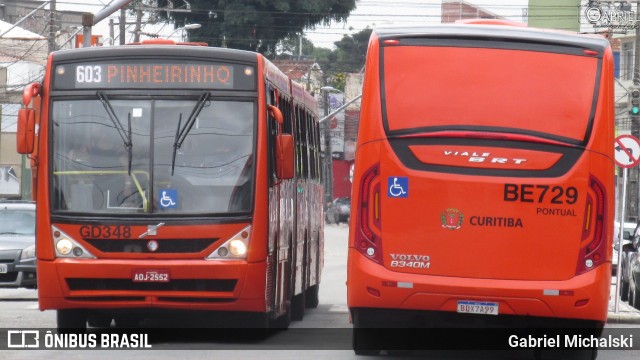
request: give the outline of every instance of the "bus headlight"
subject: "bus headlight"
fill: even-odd
[[[247,248],[243,241],[241,240],[232,240],[229,245],[229,249],[232,254],[236,256],[243,256],[246,254]]]
[[[247,259],[248,247],[250,241],[251,225],[249,225],[227,240],[209,255],[204,259],[209,260],[232,260]]]
[[[73,248],[73,244],[72,243],[69,239],[64,238],[59,240],[56,243],[56,251],[62,255],[69,255],[71,252]]]
[[[51,227],[52,233],[52,239],[54,243],[54,247],[56,252],[56,257],[65,258],[95,258],[95,256],[85,249],[80,243],[75,240],[70,236],[54,226]]]

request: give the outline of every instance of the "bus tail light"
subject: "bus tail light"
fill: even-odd
[[[220,246],[208,256],[204,259],[209,260],[231,260],[246,259],[247,255],[251,232],[251,225],[249,225],[233,236]]]
[[[380,202],[381,198],[380,194],[379,169],[379,165],[377,164],[365,171],[362,178],[356,216],[355,248],[368,258],[382,265],[382,240],[379,235],[381,232],[381,211]]]
[[[584,222],[583,228],[582,243],[576,271],[576,275],[582,274],[595,268],[604,262],[606,258],[605,234],[606,214],[606,191],[604,186],[595,177],[590,177],[589,182],[589,187],[591,191],[587,193],[587,197]]]
[[[95,256],[84,248],[83,246],[70,236],[54,226],[52,226],[52,236],[55,253],[57,258],[95,258]]]

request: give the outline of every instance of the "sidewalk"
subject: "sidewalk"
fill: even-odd
[[[615,277],[612,277],[612,282],[610,296],[607,324],[640,324],[640,310],[636,309],[629,305],[630,304],[626,301],[619,300],[619,306],[617,314],[615,311],[615,302],[617,294],[616,291]]]

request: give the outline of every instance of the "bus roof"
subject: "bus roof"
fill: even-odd
[[[609,46],[609,42],[601,35],[581,34],[565,31],[522,27],[518,26],[496,25],[466,24],[441,24],[439,25],[404,26],[387,25],[374,28],[374,32],[381,40],[408,37],[431,37],[440,38],[444,37],[461,38],[503,40],[527,42],[546,43],[577,46],[603,51]]]

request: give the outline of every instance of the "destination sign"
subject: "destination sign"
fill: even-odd
[[[140,60],[135,63],[111,61],[107,62],[93,62],[56,65],[55,71],[54,89],[93,89],[147,88],[208,89],[251,90],[256,88],[254,67],[245,65],[201,62],[167,62],[144,60]]]

